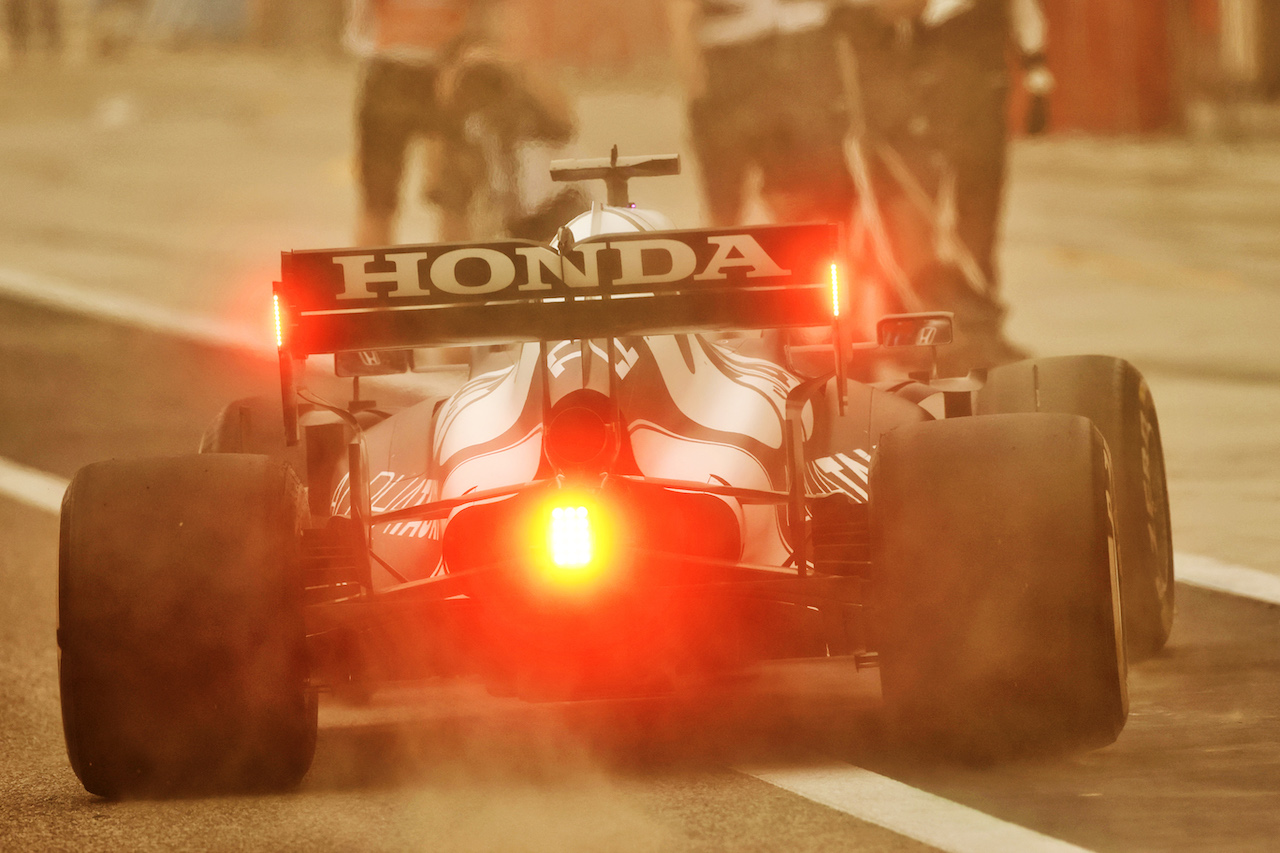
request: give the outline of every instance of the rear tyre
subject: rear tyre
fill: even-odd
[[[926,748],[968,760],[987,760],[1102,746],[1116,739],[1127,717],[1126,663],[1109,500],[1110,484],[1103,439],[1085,418],[1057,415],[1009,415],[934,422],[901,427],[884,435],[870,472],[872,551],[883,692],[889,718],[906,738]]]
[[[1102,356],[1071,356],[1019,362],[992,370],[978,397],[977,413],[1052,412],[1081,415],[1090,419],[1102,434],[1110,452],[1115,488],[1122,592],[1128,652],[1131,659],[1140,660],[1157,653],[1166,644],[1173,624],[1175,585],[1167,486],[1159,426],[1152,397],[1143,377],[1132,365],[1121,359]]]
[[[204,455],[97,463],[80,470],[70,484],[62,507],[59,564],[59,629],[61,698],[65,738],[72,767],[89,792],[107,797],[285,789],[297,784],[309,768],[315,745],[317,718],[316,694],[309,689],[297,547],[304,512],[299,483],[288,465],[260,456]]]
[[[201,438],[200,453],[244,453],[283,457],[288,452],[280,398],[252,397],[237,400],[226,405]]]
[[[201,454],[252,454],[266,456],[289,463],[295,471],[305,473],[309,495],[309,508],[313,521],[319,525],[329,514],[334,468],[345,447],[346,433],[340,423],[329,424],[319,436],[311,436],[309,430],[302,430],[299,443],[291,447],[287,441],[280,398],[251,397],[236,400],[225,406],[202,436],[199,448]]]

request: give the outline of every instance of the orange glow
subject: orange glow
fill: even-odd
[[[278,349],[283,347],[283,325],[280,298],[278,294],[273,294],[275,330],[277,345]]]
[[[840,306],[841,300],[838,267],[837,263],[832,263],[830,267],[831,275],[832,302],[833,308],[833,317],[840,317]]]

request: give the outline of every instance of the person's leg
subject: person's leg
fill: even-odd
[[[767,61],[767,77],[754,104],[758,117],[758,157],[763,176],[762,194],[775,222],[849,222],[855,197],[854,184],[843,148],[848,122],[832,35],[824,30],[774,39]]]
[[[729,227],[741,223],[745,199],[745,187],[750,161],[744,142],[735,132],[727,106],[705,99],[691,105],[689,115],[690,131],[699,166],[703,196],[710,224],[716,227]]]
[[[502,212],[494,208],[498,188],[491,185],[495,179],[481,147],[470,142],[463,130],[461,122],[451,115],[445,127],[427,139],[423,151],[424,173],[423,200],[435,208],[438,222],[438,239],[445,242],[459,242],[500,236],[502,229]]]
[[[795,151],[787,158],[768,157],[762,160],[763,177],[762,196],[775,222],[829,222],[848,223],[851,217],[855,195],[852,179],[840,146],[828,146],[822,149],[803,152]]]
[[[961,130],[951,141],[948,157],[955,174],[956,235],[972,255],[983,272],[993,296],[999,292],[999,272],[996,254],[1003,210],[1008,148],[1007,100],[1002,91],[992,90],[974,99],[972,109],[967,111]]]
[[[40,19],[40,28],[43,34],[45,48],[51,54],[61,54],[62,46],[61,10],[59,0],[36,0]]]
[[[407,148],[420,120],[411,92],[405,90],[422,84],[411,69],[375,60],[364,68],[357,112],[357,151],[360,189],[360,206],[355,237],[357,246],[391,245],[395,242],[395,228]]]
[[[7,0],[5,9],[10,51],[15,60],[20,59],[27,53],[30,37],[30,31],[29,0]]]
[[[716,227],[730,227],[741,223],[744,213],[748,175],[754,164],[756,140],[761,119],[758,101],[759,58],[753,46],[738,45],[708,51],[706,55],[707,81],[705,93],[690,103],[688,113],[690,136],[698,162],[705,206],[710,224]]]
[[[356,246],[384,246],[394,244],[395,233],[396,212],[378,208],[372,208],[366,203],[359,211],[354,242]]]
[[[1002,220],[1007,162],[1008,130],[1006,116],[1007,100],[1003,90],[992,88],[983,99],[975,100],[964,126],[965,133],[954,141],[950,157],[956,178],[955,223],[956,237],[969,251],[986,279],[987,287],[984,293],[977,294],[969,324],[979,350],[977,358],[985,367],[1026,357],[1025,352],[1008,342],[1004,333],[1005,306],[1000,295],[1001,288],[998,249]]]

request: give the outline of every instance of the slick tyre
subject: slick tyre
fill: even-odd
[[[954,758],[981,762],[1103,746],[1116,739],[1127,717],[1126,663],[1110,508],[1110,482],[1103,439],[1085,418],[1065,415],[1006,415],[957,419],[901,427],[884,435],[870,471],[872,553],[875,597],[874,622],[879,639],[883,693],[889,721],[910,744]]]
[[[59,641],[61,701],[65,737],[71,765],[88,792],[111,797],[286,789],[296,785],[308,770],[314,750],[317,724],[316,697],[309,687],[296,542],[304,519],[300,485],[288,465],[257,455],[203,455],[98,463],[79,470],[69,486],[62,506],[59,563]]]
[[[1089,418],[1103,435],[1109,449],[1116,491],[1121,582],[1129,658],[1140,661],[1160,651],[1167,641],[1173,624],[1175,587],[1167,485],[1158,420],[1152,396],[1140,372],[1125,360],[1101,356],[1072,356],[1019,362],[992,370],[978,397],[977,413],[1052,412],[1080,415]]]
[[[200,454],[251,454],[267,456],[287,463],[308,478],[309,512],[317,524],[329,515],[330,479],[334,464],[345,446],[343,428],[335,424],[328,429],[319,441],[307,441],[306,431],[300,436],[303,440],[291,448],[287,441],[280,398],[251,397],[236,400],[224,407],[202,436],[199,448]]]

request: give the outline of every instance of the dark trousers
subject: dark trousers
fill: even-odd
[[[45,49],[52,54],[60,53],[62,46],[61,13],[58,0],[6,0],[5,15],[11,52],[16,56],[25,55],[32,46],[34,32],[39,32],[43,40]]]
[[[904,274],[915,306],[889,303],[888,309],[953,310],[961,335],[972,339],[1000,340],[1005,308],[999,297],[997,254],[1006,175],[1008,83],[1001,40],[968,38],[972,33],[941,29],[922,34],[905,43],[893,29],[876,23],[871,16],[849,17],[851,24],[845,31],[857,56],[859,95],[866,128],[864,140],[872,192],[877,201],[893,259]],[[950,181],[954,206],[953,237],[962,248],[952,257],[938,256],[940,203]],[[959,255],[969,254],[978,274],[967,270]]]
[[[761,170],[763,199],[776,221],[846,221],[854,198],[853,182],[844,160],[843,139],[846,123],[831,33],[824,29],[804,33],[764,38],[745,44],[719,47],[707,50],[708,89],[704,96],[690,104],[690,131],[699,162],[705,198],[712,223],[720,227],[741,222],[748,174],[754,168]]]

